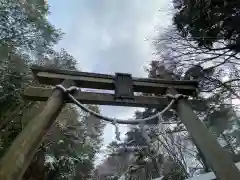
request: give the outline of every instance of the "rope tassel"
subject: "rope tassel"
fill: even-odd
[[[120,136],[121,135],[119,129],[119,127],[118,127],[116,119],[115,118],[112,124],[115,126],[115,136],[118,141],[121,141]]]

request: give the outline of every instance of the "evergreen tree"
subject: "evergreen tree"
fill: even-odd
[[[220,0],[205,1],[189,0],[175,0],[173,2],[176,8],[176,12],[174,18],[174,22],[181,33],[185,36],[190,36],[197,41],[199,46],[206,47],[213,50],[218,49],[224,50],[225,49],[232,50],[239,53],[240,33],[240,29],[238,25],[239,20],[240,16],[239,13],[240,5],[239,1],[235,0],[230,1]],[[218,47],[215,46],[215,43],[218,43]]]
[[[0,39],[0,51],[1,55],[0,60],[0,84],[1,88],[0,97],[0,155],[1,157],[17,136],[31,119],[41,112],[45,105],[45,102],[32,102],[25,100],[22,96],[23,90],[30,85],[34,86],[49,87],[44,85],[39,85],[31,76],[30,66],[33,64],[44,65],[50,64],[55,67],[63,69],[77,70],[76,61],[66,50],[62,49],[58,52],[53,50],[53,46],[60,40],[62,33],[51,24],[46,17],[49,13],[47,4],[43,0],[35,1],[27,1],[1,0],[0,7],[0,28],[1,32]],[[38,180],[67,179],[86,179],[90,177],[94,162],[96,153],[98,152],[101,142],[101,136],[103,128],[103,124],[97,119],[93,119],[87,114],[80,111],[71,105],[66,105],[56,122],[48,134],[47,134],[43,143],[36,153],[24,176],[25,180],[33,179]],[[88,119],[94,126],[97,133],[93,137],[88,135],[89,130],[85,123]],[[98,106],[89,106],[95,111],[99,111]]]

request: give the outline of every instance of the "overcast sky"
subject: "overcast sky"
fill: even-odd
[[[49,0],[51,14],[48,19],[57,27],[61,29],[65,34],[61,42],[57,45],[56,49],[64,48],[77,59],[79,68],[83,71],[114,74],[116,72],[130,73],[134,76],[147,77],[143,67],[149,63],[152,59],[152,52],[154,51],[151,40],[156,34],[156,29],[163,29],[171,24],[171,17],[168,11],[171,7],[171,0],[85,0]],[[135,108],[114,107],[101,107],[102,114],[118,118],[132,117]],[[114,139],[114,130],[112,126],[108,125],[105,130],[104,137],[105,145]],[[120,129],[124,132],[124,126]]]

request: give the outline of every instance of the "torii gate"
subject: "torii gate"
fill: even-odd
[[[32,71],[37,80],[42,84],[53,85],[57,85],[62,83],[63,87],[68,88],[72,86],[77,86],[81,88],[87,88],[107,90],[115,90],[115,94],[84,92],[78,92],[73,96],[80,102],[86,104],[112,105],[121,106],[144,107],[154,107],[160,109],[168,105],[169,99],[162,97],[135,96],[134,92],[165,94],[166,93],[174,95],[179,93],[190,96],[196,96],[197,85],[197,81],[189,80],[179,81],[181,80],[172,80],[141,78],[132,78],[130,74],[116,73],[115,76],[103,74],[90,73],[49,68],[37,66],[32,66]],[[53,93],[51,89],[32,87],[26,89],[24,94],[27,99],[38,101],[47,101],[46,105],[42,113],[41,113],[32,120],[27,125],[14,141],[0,162],[0,180],[21,180],[24,173],[28,167],[36,151],[42,142],[44,136],[53,123],[67,100],[64,92],[59,89],[55,89]],[[194,104],[195,100],[187,101],[184,99],[179,99],[175,105],[176,110],[191,136],[196,144],[200,149],[216,176],[221,180],[238,180],[240,176],[240,172],[232,161],[230,156],[225,152],[203,124],[194,113],[189,103]]]

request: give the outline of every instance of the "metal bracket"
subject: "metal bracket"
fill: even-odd
[[[123,100],[125,99],[129,99],[133,100],[134,98],[133,86],[133,82],[131,74],[120,73],[116,73],[115,76],[115,83],[114,81],[115,87],[115,99],[119,99]]]

